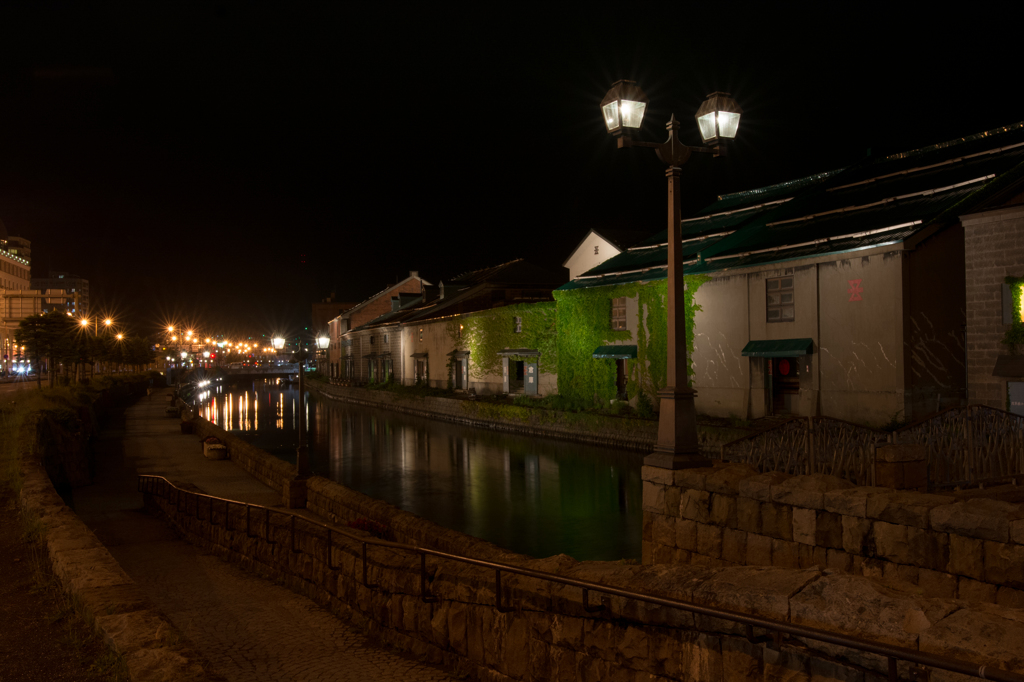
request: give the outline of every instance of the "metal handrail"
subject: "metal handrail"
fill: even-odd
[[[367,545],[374,545],[420,554],[420,598],[427,602],[437,601],[427,590],[426,555],[495,570],[495,608],[503,612],[513,610],[503,604],[501,574],[505,572],[581,588],[583,609],[590,612],[603,610],[604,606],[589,606],[589,592],[593,591],[734,622],[744,625],[747,639],[754,643],[766,642],[778,649],[784,635],[801,637],[880,655],[888,659],[888,677],[891,682],[898,682],[896,662],[902,660],[912,664],[936,668],[997,682],[1024,682],[1024,675],[958,659],[834,633],[823,630],[750,615],[739,612],[643,594],[606,585],[498,562],[487,561],[397,542],[362,537],[348,531],[309,519],[292,512],[180,489],[163,476],[151,475],[138,475],[138,492],[170,498],[166,492],[156,493],[156,482],[175,491],[174,506],[178,509],[182,493],[196,498],[194,517],[199,518],[199,498],[208,498],[208,519],[212,526],[213,502],[225,502],[225,526],[229,523],[227,511],[232,504],[246,507],[246,531],[250,538],[250,508],[265,510],[266,527],[265,540],[274,544],[270,539],[270,514],[274,513],[290,517],[290,549],[301,553],[294,543],[296,519],[327,531],[326,564],[331,571],[340,569],[331,565],[332,535],[338,533],[361,544],[362,580],[364,587],[378,587],[369,583],[367,573]],[[769,630],[773,636],[756,638],[753,633],[753,627]]]

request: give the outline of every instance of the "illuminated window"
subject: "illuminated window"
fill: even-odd
[[[624,330],[627,328],[626,321],[626,297],[612,299],[611,326],[612,330]]]
[[[766,279],[767,322],[793,321],[795,317],[794,292],[794,281],[793,276]]]

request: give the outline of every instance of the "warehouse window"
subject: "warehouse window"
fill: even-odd
[[[626,297],[612,299],[611,326],[612,330],[624,330],[627,328],[626,321]]]
[[[786,277],[766,279],[767,321],[772,322],[791,321],[795,320],[794,291],[794,277]]]

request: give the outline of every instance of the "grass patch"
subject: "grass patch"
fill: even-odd
[[[22,454],[33,455],[36,446],[34,429],[23,429],[34,415],[46,413],[57,423],[69,428],[76,428],[79,409],[93,402],[102,391],[128,396],[130,384],[151,379],[151,374],[131,375],[99,376],[88,384],[50,388],[44,384],[43,388],[28,387],[9,393],[2,394],[0,398],[0,485],[17,495],[20,491],[22,483],[20,461]]]
[[[32,552],[34,584],[31,591],[41,599],[47,611],[45,616],[49,623],[59,628],[61,643],[64,649],[83,662],[83,667],[96,678],[112,682],[130,682],[130,676],[124,658],[107,647],[101,636],[86,622],[85,614],[79,600],[65,591],[60,581],[53,573],[42,543],[34,542]]]

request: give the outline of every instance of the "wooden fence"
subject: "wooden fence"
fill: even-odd
[[[1009,480],[1024,474],[1024,417],[982,405],[949,408],[891,433],[828,417],[794,417],[771,429],[726,443],[721,448],[721,458],[727,461],[748,464],[763,472],[778,471],[793,474],[823,473],[840,477],[859,485],[871,485],[874,481],[875,449],[887,443],[920,443],[926,445],[929,489],[943,489],[981,485]]]
[[[1024,417],[983,405],[948,408],[930,417],[901,428],[893,433],[893,443],[920,443],[925,445],[928,455],[929,487],[938,489],[971,486],[1004,481],[1024,473]]]
[[[871,485],[875,448],[887,442],[889,434],[884,431],[873,429],[842,420],[826,417],[794,417],[771,429],[733,441],[722,446],[721,455],[723,460],[749,464],[761,471],[779,471],[792,474],[821,473],[841,477],[859,485]]]

